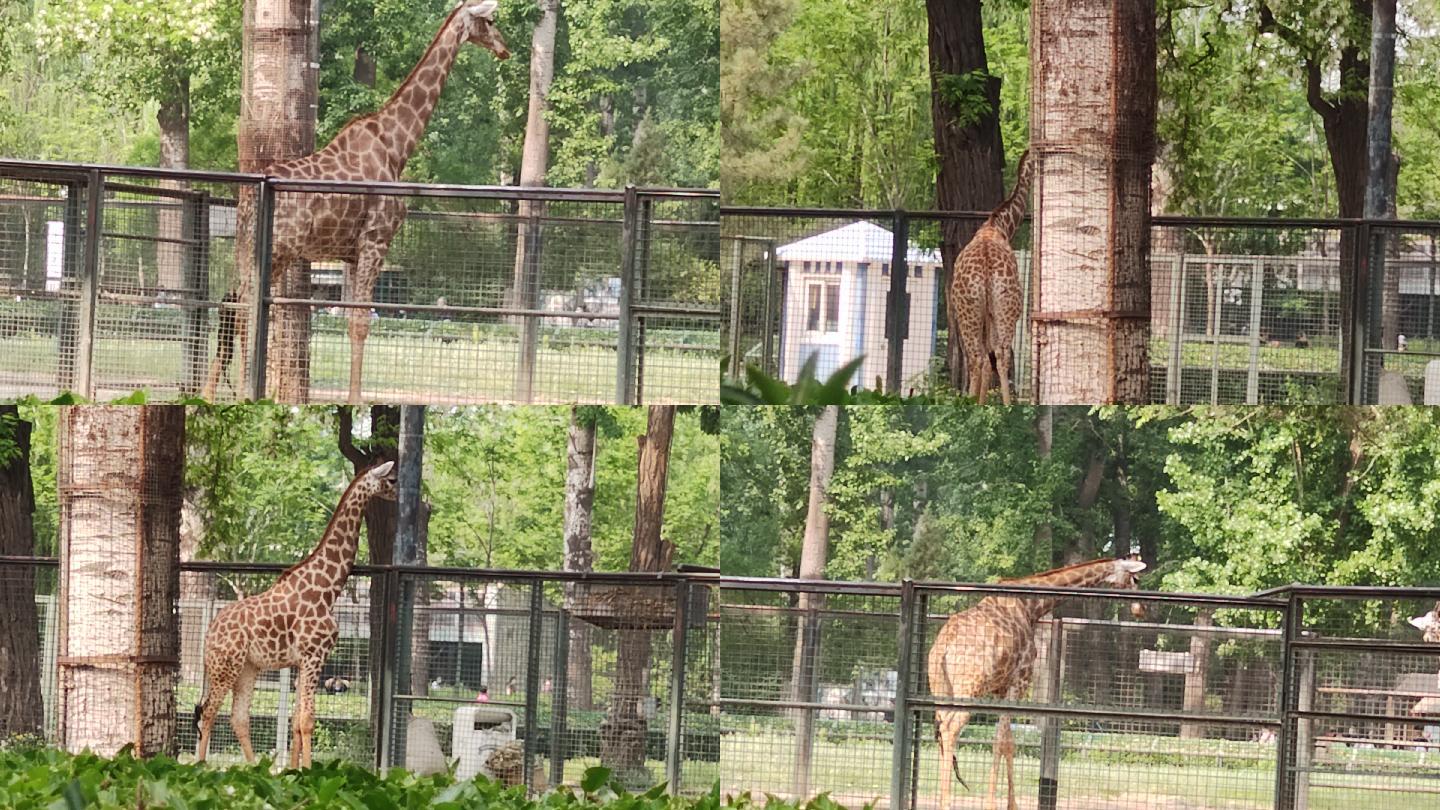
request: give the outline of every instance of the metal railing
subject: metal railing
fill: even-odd
[[[613,728],[627,704],[641,708],[640,765],[617,775],[636,786],[664,781],[682,792],[703,792],[718,778],[719,742],[713,700],[718,616],[713,605],[717,576],[708,573],[612,574],[482,570],[425,566],[357,565],[334,607],[340,637],[322,671],[316,702],[316,756],[425,770],[457,762],[462,777],[480,771],[533,788],[578,783],[586,766],[611,763],[625,748]],[[173,749],[194,753],[197,734],[189,719],[205,685],[203,646],[210,621],[226,604],[268,588],[286,567],[274,563],[182,562],[177,613],[181,649],[175,693],[178,718]],[[23,589],[35,604],[36,668],[43,698],[43,732],[56,743],[56,617],[60,612],[55,558],[0,557],[0,592],[10,599]],[[296,691],[289,670],[261,674],[252,706],[252,740],[257,751],[285,758]],[[209,753],[218,760],[237,759],[240,752],[225,710],[215,728]],[[487,756],[512,739],[516,755],[513,770],[490,771]],[[460,726],[478,710],[510,717],[493,732]],[[622,694],[620,668],[630,667],[635,694]],[[71,695],[72,700],[104,700],[106,695]],[[626,603],[645,611],[642,620]],[[624,604],[605,594],[625,596]]]
[[[971,806],[985,782],[1001,714],[1014,718],[1016,796],[1039,807],[1243,804],[1284,808],[1362,805],[1382,796],[1419,805],[1440,794],[1440,645],[1422,643],[1404,620],[1433,608],[1440,588],[1327,588],[1292,586],[1247,597],[944,583],[869,584],[725,578],[721,581],[723,786],[726,791],[801,796],[824,791],[843,804],[935,808],[941,779],[967,778],[959,806]],[[949,617],[989,597],[1017,606],[1061,598],[1063,607],[1034,625],[1035,665],[1028,690],[956,694],[931,681],[936,634]],[[963,711],[970,721],[957,739],[954,764],[937,762],[935,715]],[[966,662],[995,637],[955,638],[949,666]],[[1143,619],[1125,610],[1138,603]]]
[[[1168,403],[1352,402],[1363,403],[1440,402],[1440,247],[1440,223],[1424,221],[1163,216],[1151,217],[1149,337],[1150,400]],[[936,386],[947,360],[946,268],[941,239],[972,231],[987,215],[973,212],[725,207],[721,207],[724,346],[735,376],[749,363],[790,380],[811,357],[822,375],[859,356],[867,358],[854,382],[901,393]],[[1013,343],[1013,380],[1022,400],[1034,401],[1038,385],[1035,329],[1056,314],[1033,311],[1031,236],[1028,221],[1014,238],[1024,303]]]
[[[718,191],[662,188],[564,189],[290,180],[248,174],[0,160],[0,380],[0,395],[51,394],[69,390],[91,399],[121,396],[140,389],[160,398],[199,394],[215,379],[213,396],[318,401],[347,399],[356,328],[366,329],[360,397],[446,404],[474,402],[713,402],[719,397],[714,371],[719,360]],[[349,301],[355,270],[339,262],[315,261],[303,272],[290,258],[298,248],[297,221],[321,254],[341,251],[361,239],[356,217],[376,207],[392,207],[404,220],[386,246],[371,301]],[[212,367],[222,340],[234,340],[230,320],[249,337],[223,376]],[[272,257],[286,257],[275,274]]]

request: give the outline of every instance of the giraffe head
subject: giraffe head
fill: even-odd
[[[1124,558],[1118,558],[1113,561],[1113,566],[1105,581],[1107,585],[1118,589],[1139,590],[1139,573],[1147,567],[1137,554]],[[1144,620],[1147,615],[1145,604],[1139,601],[1133,601],[1129,608],[1132,617],[1137,620]]]
[[[465,0],[460,12],[461,21],[466,31],[465,40],[473,44],[490,50],[497,59],[507,59],[510,53],[500,33],[494,17],[498,7],[498,0],[483,0],[479,2]]]
[[[1432,643],[1440,643],[1440,602],[1437,602],[1436,607],[1425,614],[1411,619],[1410,623],[1423,632],[1423,640]]]
[[[395,500],[397,496],[397,474],[394,461],[387,461],[367,469],[362,475],[363,479],[361,484],[365,489],[361,494],[370,497],[378,497],[385,500]]]

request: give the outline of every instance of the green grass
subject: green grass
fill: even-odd
[[[1262,344],[1258,351],[1258,369],[1264,371],[1281,371],[1338,373],[1340,361],[1338,347],[1332,344],[1319,343],[1303,349],[1296,348],[1291,344],[1274,347]],[[1248,370],[1250,366],[1251,350],[1248,339],[1243,342],[1222,341],[1217,347],[1201,337],[1186,337],[1182,346],[1181,366],[1188,369],[1208,369],[1217,364],[1221,370]],[[1150,340],[1150,360],[1153,365],[1168,366],[1171,360],[1171,344],[1168,338],[1155,337]]]
[[[410,397],[442,403],[514,400],[515,378],[519,350],[513,336],[477,329],[446,344],[435,334],[408,332],[373,333],[367,341],[363,392],[372,397]],[[157,393],[174,391],[183,376],[184,355],[181,342],[133,337],[101,337],[95,344],[96,399],[111,399],[139,389]],[[533,384],[536,401],[613,400],[615,389],[616,350],[592,343],[562,342],[551,333],[542,332]],[[648,341],[656,346],[645,353],[645,401],[715,401],[718,397],[718,346],[684,342],[694,333],[651,331]],[[54,337],[29,333],[0,338],[0,393],[48,393],[57,391],[58,348]],[[349,339],[342,329],[315,328],[311,342],[311,388],[313,400],[341,400],[347,396],[350,358]],[[238,381],[243,371],[234,367],[231,375]],[[218,395],[234,396],[224,385]]]
[[[1066,731],[1062,736],[1062,757],[1059,776],[1061,806],[1076,810],[1095,808],[1267,808],[1273,806],[1275,744],[1217,740],[1190,740],[1152,735]],[[1413,776],[1434,768],[1434,761],[1408,751],[1346,750],[1346,763],[1326,766],[1390,771],[1398,775],[1327,773],[1313,776],[1313,784],[1338,787],[1311,787],[1311,810],[1349,810],[1392,798],[1398,807],[1420,806],[1435,800],[1435,794],[1405,791],[1404,773]],[[817,735],[812,760],[811,793],[827,792],[838,801],[852,807],[889,796],[892,750],[888,739],[845,739],[833,733]],[[743,725],[721,738],[722,784],[726,791],[785,792],[792,783],[796,755],[795,736],[786,729]],[[982,806],[992,758],[988,726],[969,726],[958,754],[960,772],[970,786],[969,792],[955,783],[953,810]],[[1017,727],[1015,769],[1017,794],[1032,803],[1039,777],[1038,732]],[[919,758],[919,807],[937,806],[938,749],[933,740],[922,740]],[[1424,786],[1415,779],[1407,784],[1412,789]],[[1401,792],[1376,793],[1377,786]]]

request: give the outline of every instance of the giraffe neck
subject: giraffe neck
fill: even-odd
[[[1007,582],[1014,584],[1035,585],[1052,587],[1081,588],[1108,587],[1107,581],[1114,570],[1114,561],[1110,559],[1100,559],[1035,574]],[[1024,598],[1016,600],[1032,622],[1052,611],[1064,599],[1060,597]]]
[[[308,556],[281,575],[280,581],[289,581],[309,592],[317,592],[319,601],[328,606],[332,604],[344,585],[355,562],[364,509],[372,494],[372,486],[364,483],[364,477],[360,476],[353,481],[342,496],[318,544]]]
[[[1027,208],[1028,192],[1033,173],[1034,163],[1028,151],[1022,155],[1018,169],[1016,182],[1010,194],[992,213],[986,224],[1001,232],[1007,241],[1012,238],[1023,218]]]
[[[386,152],[386,161],[397,178],[416,149],[426,128],[460,50],[464,43],[465,27],[461,14],[464,6],[459,6],[447,17],[425,53],[402,84],[375,115],[383,133],[389,133],[383,142]]]

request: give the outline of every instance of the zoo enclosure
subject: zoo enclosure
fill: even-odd
[[[481,768],[504,780],[536,787],[578,783],[583,770],[619,755],[610,746],[624,747],[616,720],[635,732],[626,708],[639,708],[641,763],[627,775],[636,784],[648,779],[688,792],[703,791],[717,778],[719,753],[714,706],[718,620],[714,599],[716,576],[702,572],[655,574],[570,574],[425,567],[357,565],[334,608],[341,635],[319,678],[315,752],[386,766],[443,767],[446,759],[459,760],[462,776]],[[197,738],[190,719],[204,685],[203,642],[210,620],[235,597],[269,588],[285,565],[253,563],[182,562],[177,610],[181,646],[174,694],[178,721],[172,745],[177,752],[194,752]],[[0,595],[34,599],[34,659],[42,697],[44,737],[57,745],[58,595],[56,558],[0,558]],[[285,756],[295,688],[288,669],[261,675],[252,707],[252,736],[257,752]],[[240,757],[226,707],[213,732],[210,755],[221,760]],[[506,739],[516,741],[497,773],[489,758]],[[71,695],[80,702],[104,701],[107,694]],[[488,689],[489,702],[475,701],[481,687]]]
[[[974,713],[958,743],[956,768],[970,790],[956,786],[951,807],[979,807],[999,713],[1015,718],[1017,795],[1023,806],[1080,810],[1126,806],[1295,808],[1361,806],[1383,797],[1424,805],[1440,792],[1440,645],[1422,644],[1405,620],[1433,608],[1440,589],[1289,587],[1248,597],[944,583],[878,584],[723,578],[721,585],[722,645],[722,783],[726,791],[798,796],[826,790],[841,804],[937,808],[939,779],[952,779],[951,766],[938,764],[934,720],[937,709]],[[953,696],[930,683],[928,652],[946,618],[987,597],[1023,605],[1063,597],[1063,607],[1037,624],[1037,657],[1029,694],[1010,698]],[[1142,605],[1144,619],[1128,615],[1130,603]]]
[[[204,386],[216,348],[219,313],[229,311],[255,335],[271,335],[274,341],[252,340],[215,396],[253,399],[278,390],[311,401],[345,400],[350,370],[349,314],[356,308],[370,313],[363,396],[410,402],[712,402],[717,398],[714,370],[719,359],[718,192],[692,189],[564,189],[296,181],[246,174],[0,160],[0,395],[51,395],[67,389],[90,398],[109,398],[144,389],[157,399],[197,394]],[[339,262],[317,262],[280,280],[271,293],[240,304],[225,298],[239,283],[270,291],[271,252],[255,249],[253,262],[237,268],[239,241],[273,244],[275,209],[320,198],[332,201],[383,200],[404,205],[406,221],[392,241],[372,302],[344,303],[349,280]]]
[[[1381,220],[1219,218],[1164,215],[1151,218],[1150,394],[1153,402],[1226,404],[1303,401],[1367,403],[1440,402],[1440,235],[1440,223]],[[985,213],[725,207],[720,212],[724,347],[734,375],[748,362],[792,381],[807,357],[814,357],[821,377],[857,356],[866,358],[854,382],[904,393],[932,385],[945,355],[948,321],[940,247],[942,228],[979,227]],[[1022,400],[1035,398],[1033,319],[1032,305],[1029,221],[1014,239],[1025,303],[1014,340],[1014,382]],[[1342,354],[1341,339],[1346,333],[1365,336]]]

